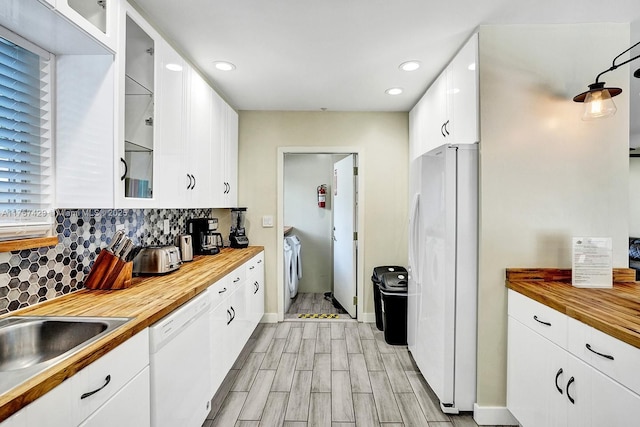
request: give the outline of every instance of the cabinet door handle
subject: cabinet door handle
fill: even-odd
[[[558,380],[560,376],[563,372],[563,370],[564,369],[560,368],[557,373],[555,379],[555,384],[556,388],[560,394],[563,394],[563,390],[559,387],[558,382]]]
[[[105,378],[105,382],[102,386],[97,389],[90,392],[85,393],[81,395],[80,399],[84,399],[89,397],[103,389],[109,384],[111,380],[111,376],[109,375],[108,374]]]
[[[552,326],[551,323],[544,321],[539,320],[536,314],[535,316],[534,314],[533,319],[539,323],[540,323],[547,326]]]
[[[567,395],[567,396],[569,400],[572,404],[575,404],[575,399],[569,394],[571,383],[572,385],[575,381],[575,378],[572,376],[569,380],[566,387]]]
[[[445,128],[445,123],[443,123],[441,127],[441,133],[443,137],[446,137],[444,130]]]
[[[259,288],[259,284],[256,280],[256,282],[254,282],[255,289],[254,294],[256,294],[258,292]]]
[[[121,158],[120,160],[124,165],[124,172],[122,176],[120,177],[121,181],[124,180],[128,172],[128,166],[125,160],[126,159]]]
[[[586,347],[587,349],[592,352],[602,357],[610,360],[614,360],[614,357],[610,355],[601,353],[592,349],[591,345],[588,343],[587,342]]]
[[[191,175],[193,179],[193,184],[191,189],[194,189],[196,185],[196,181],[197,183],[195,175]]]
[[[227,291],[227,288],[226,287],[221,290],[217,292],[219,292],[219,294],[221,294]]]
[[[448,129],[448,125],[450,121],[448,119],[444,124],[444,130],[447,136],[451,134],[449,132]]]
[[[187,183],[186,189],[189,190],[191,186],[191,178],[190,174],[187,173],[186,175],[188,179],[188,185]]]
[[[231,320],[232,322],[235,318],[236,314],[234,308],[232,306],[230,307],[232,314]]]
[[[229,325],[233,319],[232,319],[230,310],[228,308],[227,311],[228,319],[226,324]]]

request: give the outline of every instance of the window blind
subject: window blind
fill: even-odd
[[[0,37],[0,240],[41,236],[49,234],[53,220],[52,204],[53,192],[52,184],[51,109],[51,96],[50,91],[51,69],[50,58],[45,58],[6,39]]]

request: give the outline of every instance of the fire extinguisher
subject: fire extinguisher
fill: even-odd
[[[326,197],[327,185],[323,184],[319,186],[317,188],[318,208],[325,208],[326,202]]]

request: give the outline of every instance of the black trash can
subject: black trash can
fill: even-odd
[[[383,330],[383,324],[381,302],[381,296],[379,287],[381,280],[381,275],[385,273],[401,272],[406,274],[406,268],[399,266],[379,266],[374,268],[371,279],[373,284],[373,293],[375,313],[376,322],[376,326],[378,330]]]
[[[387,344],[394,345],[407,345],[407,276],[406,272],[394,272],[392,273],[383,273],[381,277],[380,289],[383,323],[384,337]]]

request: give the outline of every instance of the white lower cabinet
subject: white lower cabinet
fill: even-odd
[[[217,390],[264,314],[264,256],[262,252],[209,287],[209,292],[212,304],[210,313],[211,329],[211,366],[212,397]]]
[[[149,343],[148,330],[145,329],[74,375],[3,422],[2,427],[44,426],[51,427],[89,426],[94,427],[100,426],[141,427],[150,426],[149,363]]]
[[[149,367],[145,367],[139,374],[122,388],[110,399],[82,423],[79,427],[101,427],[124,426],[138,427],[139,426],[150,426],[149,373]]]
[[[614,365],[617,360],[628,360],[627,352],[633,353],[639,350],[611,337],[607,337],[623,346],[624,350],[615,352],[611,359],[589,352],[585,358],[572,354],[569,350],[554,343],[546,336],[544,330],[536,331],[523,323],[511,309],[512,302],[524,297],[509,290],[508,348],[507,405],[510,411],[523,427],[625,427],[640,419],[640,396],[628,388],[625,378],[633,376],[635,372],[630,370],[627,377],[621,374],[617,380],[595,368],[590,355]],[[582,326],[570,326],[568,330],[568,343],[578,340],[576,328],[593,329],[572,319],[566,319],[570,325],[573,321]],[[540,305],[533,315],[540,319],[547,318],[549,308],[530,300],[532,304]]]

